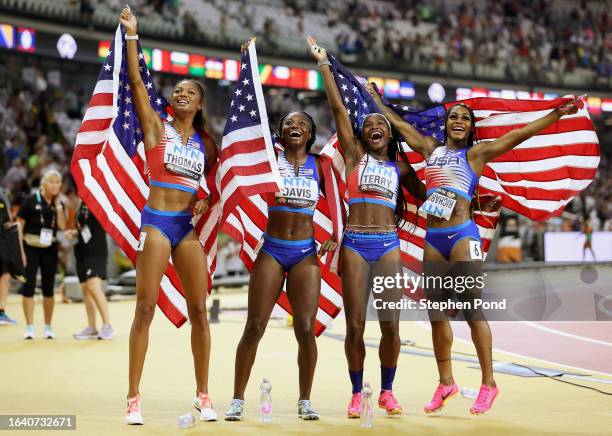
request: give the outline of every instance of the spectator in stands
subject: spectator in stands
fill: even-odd
[[[64,207],[60,200],[61,174],[56,171],[50,171],[42,176],[41,189],[25,198],[18,213],[18,220],[23,236],[23,247],[26,257],[26,282],[22,288],[23,299],[22,303],[27,326],[24,336],[25,339],[33,339],[35,335],[33,322],[34,308],[34,295],[37,273],[40,267],[42,285],[44,318],[45,322],[43,337],[50,340],[55,337],[51,325],[54,307],[54,282],[58,261],[58,246],[56,238],[57,230],[64,230],[66,222]]]

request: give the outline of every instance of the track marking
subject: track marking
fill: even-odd
[[[579,340],[596,344],[605,346],[612,347],[612,343],[605,341],[591,338],[582,336],[576,335],[566,332],[541,325],[531,321],[524,321],[524,323],[530,326],[550,333],[559,335]]]
[[[600,371],[578,367],[562,363],[547,360],[529,356],[504,350],[499,348],[494,347],[492,352],[504,353],[513,356],[521,358],[533,360],[560,367],[587,372],[593,373],[609,377],[612,377],[612,373],[608,373]],[[458,340],[464,343],[473,345],[472,340],[464,339],[460,337],[454,337],[454,339]],[[430,331],[429,324],[423,321],[418,321],[418,324],[423,328]]]

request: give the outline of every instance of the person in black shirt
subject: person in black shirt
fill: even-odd
[[[34,339],[33,315],[34,311],[34,295],[37,271],[41,269],[44,318],[45,318],[44,338],[49,339],[55,338],[51,326],[54,305],[54,280],[58,262],[58,245],[56,239],[56,231],[65,229],[66,219],[64,209],[59,197],[62,180],[59,172],[52,170],[45,173],[41,180],[41,189],[25,198],[18,213],[18,220],[23,237],[23,246],[26,257],[26,282],[22,288],[22,302],[27,325],[24,339]]]
[[[0,325],[12,325],[17,324],[15,320],[8,316],[5,311],[10,283],[10,274],[7,265],[0,261]],[[0,232],[4,232],[7,227],[14,225],[10,211],[11,207],[10,203],[1,187],[0,190]]]
[[[76,217],[76,230],[70,230],[66,232],[68,238],[78,237],[78,241],[74,248],[76,263],[77,274],[83,290],[83,296],[89,325],[83,330],[73,335],[75,339],[111,339],[114,335],[114,331],[110,323],[107,300],[102,288],[102,280],[106,280],[106,266],[108,251],[105,231],[101,225],[85,204],[81,200]],[[95,312],[96,306],[100,314],[103,324],[99,333],[96,328],[96,316]]]

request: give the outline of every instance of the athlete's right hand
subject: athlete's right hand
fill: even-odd
[[[136,18],[128,7],[125,7],[122,11],[119,18],[119,22],[123,25],[126,30],[127,34],[132,36],[137,34],[137,22]]]
[[[366,89],[370,95],[374,100],[377,103],[381,102],[380,94],[376,84],[374,82],[370,82],[365,84]]]
[[[251,43],[251,42],[255,40],[255,37],[254,37],[244,42],[241,46],[241,53],[246,53],[248,50],[249,46]]]
[[[307,42],[310,48],[311,54],[315,60],[319,61],[327,58],[327,54],[325,49],[319,46],[318,46],[316,41],[312,36],[308,36],[307,38]]]

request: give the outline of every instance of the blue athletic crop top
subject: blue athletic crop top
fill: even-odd
[[[306,162],[300,166],[296,175],[294,165],[287,160],[284,152],[280,152],[278,156],[278,164],[280,173],[282,180],[282,188],[280,192],[272,193],[268,195],[267,201],[269,211],[280,211],[296,213],[302,213],[313,216],[319,197],[319,177],[315,157],[308,153]]]
[[[479,179],[470,166],[466,156],[467,148],[463,148],[458,150],[452,150],[445,146],[440,146],[435,148],[426,163],[425,173],[426,185],[426,194],[429,195],[438,188],[443,188],[456,193],[471,202],[473,193]]]

